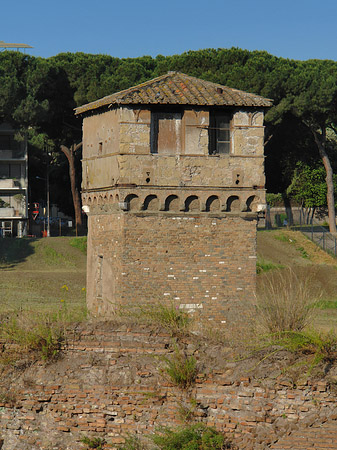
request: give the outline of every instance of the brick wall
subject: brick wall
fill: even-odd
[[[192,414],[188,421],[199,420],[228,433],[239,448],[252,450],[270,448],[280,449],[293,448],[311,448],[308,442],[303,447],[295,446],[309,430],[316,440],[322,439],[322,422],[336,434],[336,394],[330,390],[325,381],[307,382],[295,388],[281,376],[275,379],[250,379],[240,365],[227,358],[223,347],[206,345],[194,338],[184,340],[185,349],[197,357],[200,370],[195,387],[187,393],[172,385],[160,371],[160,356],[173,354],[175,346],[169,335],[164,332],[150,332],[144,327],[118,326],[106,323],[97,325],[95,329],[81,332],[74,330],[62,359],[52,364],[36,364],[19,369],[20,363],[10,377],[3,372],[1,380],[0,424],[4,450],[53,449],[77,450],[80,436],[100,436],[106,439],[108,448],[113,448],[120,443],[127,432],[149,434],[159,425],[177,426],[183,424],[183,417],[189,409]],[[221,366],[207,365],[202,358],[215,354],[223,362]],[[191,397],[196,400],[195,407],[191,406]],[[335,448],[331,442],[323,441],[331,444],[323,448]],[[291,445],[291,431],[294,437]]]
[[[89,304],[90,310],[103,313],[113,309],[113,304],[138,303],[161,301],[169,302],[187,310],[195,309],[206,314],[209,319],[222,321],[224,325],[231,326],[244,316],[248,304],[252,303],[255,290],[256,274],[256,221],[245,219],[239,216],[184,215],[146,214],[116,214],[91,216],[89,221],[88,262],[88,299],[93,299]],[[96,295],[99,288],[102,295]]]

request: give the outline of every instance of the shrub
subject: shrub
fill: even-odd
[[[162,369],[169,377],[172,382],[183,389],[189,388],[194,382],[197,374],[196,359],[192,356],[187,356],[183,351],[176,347],[174,354],[170,357],[163,356],[160,358],[165,364],[164,368]]]
[[[299,278],[292,269],[288,268],[282,270],[278,270],[268,273],[268,276],[262,276],[258,287],[257,298],[257,321],[266,329],[271,333],[281,333],[285,331],[300,331],[307,325],[313,311],[312,307],[315,303],[309,284],[308,278]]]
[[[167,428],[162,429],[160,433],[155,434],[152,438],[154,443],[162,450],[217,450],[232,449],[232,444],[228,441],[224,435],[209,427],[201,423],[199,423],[187,427],[174,430]]]

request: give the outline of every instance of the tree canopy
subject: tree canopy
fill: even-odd
[[[264,51],[249,51],[236,48],[226,49],[208,49],[186,52],[180,55],[131,58],[122,59],[106,55],[96,55],[81,53],[63,53],[47,59],[33,57],[17,52],[7,51],[0,53],[0,121],[12,122],[16,128],[29,133],[31,152],[34,156],[30,161],[37,164],[45,139],[54,144],[53,163],[56,179],[64,179],[68,160],[76,176],[75,185],[78,191],[80,184],[80,156],[81,122],[73,116],[73,108],[145,81],[173,70],[274,99],[274,105],[266,114],[266,171],[267,189],[271,192],[285,191],[293,180],[298,162],[314,167],[322,160],[327,172],[326,161],[330,163],[332,172],[336,165],[336,153],[335,126],[337,122],[337,62],[316,60],[298,61],[275,57]],[[69,194],[63,190],[63,184],[54,188],[58,198],[63,198],[68,210],[71,203]]]

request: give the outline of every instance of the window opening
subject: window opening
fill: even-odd
[[[209,140],[209,154],[230,154],[230,127],[231,123],[230,119],[230,115],[221,112],[215,111],[211,111],[210,114]]]
[[[152,154],[160,154],[173,155],[181,152],[181,126],[182,112],[151,112],[151,130],[150,138],[151,146],[150,146]]]

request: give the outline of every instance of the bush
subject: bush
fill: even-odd
[[[186,356],[184,352],[177,347],[176,348],[174,354],[170,358],[163,355],[160,359],[165,362],[165,367],[162,369],[169,377],[172,382],[183,389],[189,388],[194,382],[197,374],[196,359],[192,356]]]
[[[276,270],[261,277],[258,288],[257,297],[257,322],[270,333],[281,333],[285,331],[301,331],[308,323],[311,317],[313,310],[312,306],[316,303],[310,288],[308,278],[299,279],[292,269],[288,269]]]
[[[176,430],[168,428],[161,429],[161,433],[158,433],[152,437],[154,443],[158,446],[160,450],[218,450],[231,449],[232,447],[231,443],[226,439],[224,435],[211,428],[210,428],[203,424],[200,423]]]
[[[266,201],[269,206],[270,204],[270,207],[281,206],[283,205],[284,201],[281,193],[273,194],[275,193],[267,193],[266,196]]]

